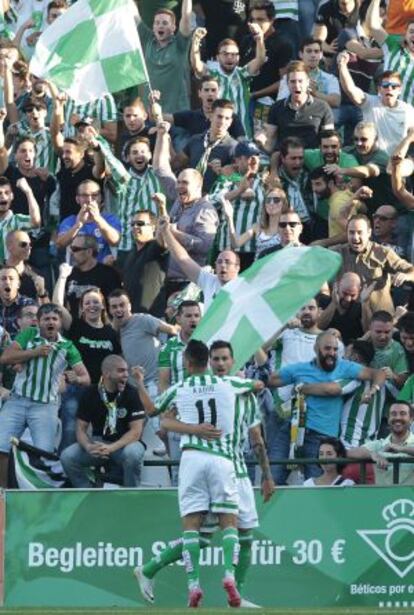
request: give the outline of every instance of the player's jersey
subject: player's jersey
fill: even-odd
[[[200,376],[191,376],[171,387],[160,396],[156,403],[157,413],[161,413],[169,409],[177,410],[178,419],[185,423],[192,424],[210,423],[220,429],[223,435],[218,439],[211,442],[194,435],[183,434],[181,438],[181,449],[193,448],[234,460],[236,447],[240,438],[236,432],[236,401],[237,397],[254,389],[254,381],[235,377],[226,376],[222,378],[207,374]]]
[[[234,464],[237,478],[243,478],[248,476],[248,472],[244,456],[245,446],[247,442],[250,428],[261,424],[261,417],[257,399],[253,393],[249,393],[237,397],[236,401],[234,442],[235,450]]]

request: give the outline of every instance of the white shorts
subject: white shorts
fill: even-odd
[[[238,515],[238,495],[237,484],[233,462],[220,456],[196,450],[184,450],[180,461],[178,483],[178,492],[180,513],[181,517],[197,512],[210,511],[217,513],[231,513]]]
[[[236,479],[239,498],[237,529],[252,529],[259,526],[258,516],[256,507],[253,487],[249,478],[247,477]],[[207,534],[215,533],[219,528],[219,522],[216,514],[210,511],[205,516],[203,520],[200,532]]]

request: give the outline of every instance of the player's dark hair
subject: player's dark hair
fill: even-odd
[[[384,323],[388,323],[393,322],[393,318],[392,314],[384,310],[378,310],[372,314],[371,321],[371,323],[375,321],[378,321]]]
[[[206,368],[208,364],[209,354],[208,348],[203,342],[196,340],[190,340],[188,344],[184,353],[186,359],[193,367],[201,369]]]

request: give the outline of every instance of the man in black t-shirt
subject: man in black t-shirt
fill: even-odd
[[[131,223],[134,245],[124,264],[123,271],[124,287],[130,297],[133,313],[139,313],[144,312],[160,318],[164,316],[167,299],[165,281],[168,268],[169,258],[168,250],[162,244],[162,240],[155,237],[155,227],[156,217],[148,210],[134,212]]]
[[[110,355],[102,362],[102,378],[99,384],[88,387],[81,399],[77,415],[77,443],[71,445],[62,452],[61,459],[62,465],[74,488],[89,488],[93,486],[89,478],[90,468],[106,464],[120,466],[123,473],[123,486],[128,487],[140,486],[142,462],[146,446],[140,441],[145,413],[135,389],[127,383],[128,375],[128,367],[123,358],[117,355]],[[92,434],[88,435],[91,426]]]
[[[73,268],[65,263],[60,266],[59,274],[54,293],[57,293],[59,304],[63,304],[63,294],[65,302],[68,306],[73,317],[79,314],[79,302],[80,298],[85,291],[92,287],[98,287],[102,292],[105,298],[114,290],[121,286],[121,279],[117,271],[113,267],[97,262],[98,246],[96,238],[90,235],[78,235],[72,241],[70,248],[73,261]]]

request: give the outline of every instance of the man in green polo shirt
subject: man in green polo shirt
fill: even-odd
[[[8,455],[10,448],[10,437],[20,438],[27,426],[29,428],[34,446],[50,452],[54,450],[56,442],[59,403],[60,399],[59,390],[63,374],[66,382],[86,386],[90,384],[89,375],[80,355],[73,343],[61,336],[62,322],[62,313],[60,307],[54,304],[44,304],[39,308],[38,315],[39,328],[30,327],[19,333],[10,346],[5,349],[0,359],[2,364],[19,366],[9,400],[5,403],[0,412],[0,487],[7,487],[7,477]]]
[[[192,0],[183,0],[180,20],[177,33],[176,18],[174,12],[166,8],[160,8],[155,12],[152,29],[147,26],[142,19],[138,16],[138,30],[146,62],[152,89],[161,91],[161,97],[164,112],[172,113],[190,108],[189,91],[190,68],[189,57],[189,52],[191,41],[191,26]]]

